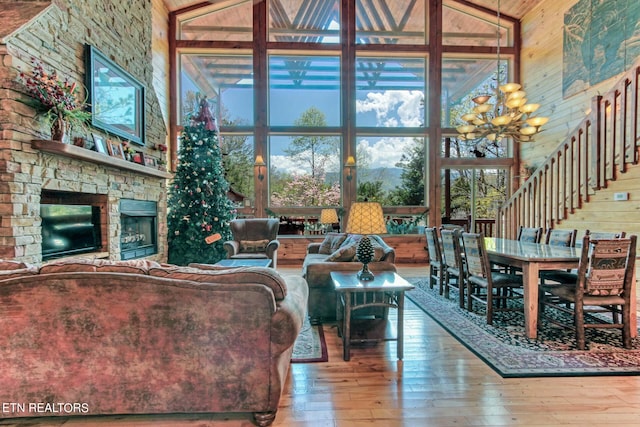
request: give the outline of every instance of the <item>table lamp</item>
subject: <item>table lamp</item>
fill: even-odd
[[[321,212],[319,222],[321,224],[329,225],[337,223],[339,223],[339,221],[336,209],[322,209]]]
[[[363,235],[358,244],[356,252],[359,261],[363,263],[363,269],[357,273],[358,280],[369,281],[373,280],[374,276],[368,268],[368,263],[372,261],[374,256],[374,250],[370,239],[367,235],[374,234],[379,234],[387,232],[381,204],[374,202],[356,202],[351,207],[349,214],[346,230],[347,233]]]

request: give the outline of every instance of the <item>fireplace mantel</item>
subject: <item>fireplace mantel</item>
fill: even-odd
[[[53,154],[73,158],[107,166],[135,172],[159,178],[168,179],[172,178],[172,174],[135,163],[109,156],[80,147],[55,141],[47,140],[32,140],[31,143],[32,148]]]

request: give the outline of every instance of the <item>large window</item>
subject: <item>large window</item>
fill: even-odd
[[[513,149],[505,140],[491,147],[458,140],[455,128],[477,94],[490,92],[498,79],[510,77],[519,55],[514,50],[518,22],[506,16],[499,21],[492,12],[460,0],[445,0],[433,3],[427,0],[286,0],[228,0],[174,12],[177,64],[175,93],[179,98],[172,130],[177,132],[202,94],[208,98],[220,124],[226,166],[233,187],[251,200],[243,215],[293,217],[307,223],[318,218],[322,207],[334,207],[346,215],[351,204],[362,199],[382,202],[387,217],[412,221],[428,212],[428,223],[437,224],[452,201],[442,202],[463,181],[450,179],[452,170],[462,179],[473,169],[482,174],[487,189],[494,182],[507,194]]]
[[[341,111],[340,106],[341,93],[340,88],[340,58],[336,56],[278,55],[269,55],[269,122],[271,126],[321,127],[334,126],[340,126]],[[312,114],[304,114],[312,111]]]

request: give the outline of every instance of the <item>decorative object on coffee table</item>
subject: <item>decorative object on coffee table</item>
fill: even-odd
[[[368,264],[373,260],[374,252],[370,239],[367,235],[387,233],[383,215],[382,207],[379,203],[373,202],[358,202],[353,204],[350,210],[346,231],[347,233],[363,235],[358,245],[356,253],[359,261],[363,263],[363,267],[361,271],[357,273],[358,280],[367,281],[371,281],[374,277],[373,273],[368,269]]]

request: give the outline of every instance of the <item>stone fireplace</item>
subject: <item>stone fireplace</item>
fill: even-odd
[[[35,110],[24,102],[27,96],[18,78],[20,70],[29,70],[32,56],[72,82],[85,83],[85,44],[93,45],[144,85],[144,142],[132,147],[149,157],[166,162],[166,154],[154,149],[160,144],[167,144],[167,126],[160,99],[166,107],[167,93],[161,82],[166,81],[166,70],[158,68],[158,76],[151,61],[154,39],[151,1],[143,0],[124,2],[79,2],[72,0],[57,0],[53,2],[4,2],[0,14],[10,25],[0,31],[0,211],[0,259],[15,259],[35,263],[66,256],[81,256],[116,260],[142,257],[159,261],[167,260],[166,191],[171,174],[155,167],[138,164],[81,147],[48,140],[50,127],[37,118]],[[122,211],[129,203],[155,206],[153,219],[141,218],[137,226],[123,219],[136,217]],[[106,139],[115,138],[98,128],[76,129],[72,135],[90,140],[96,135]],[[137,17],[136,25],[131,24],[131,16]]]

